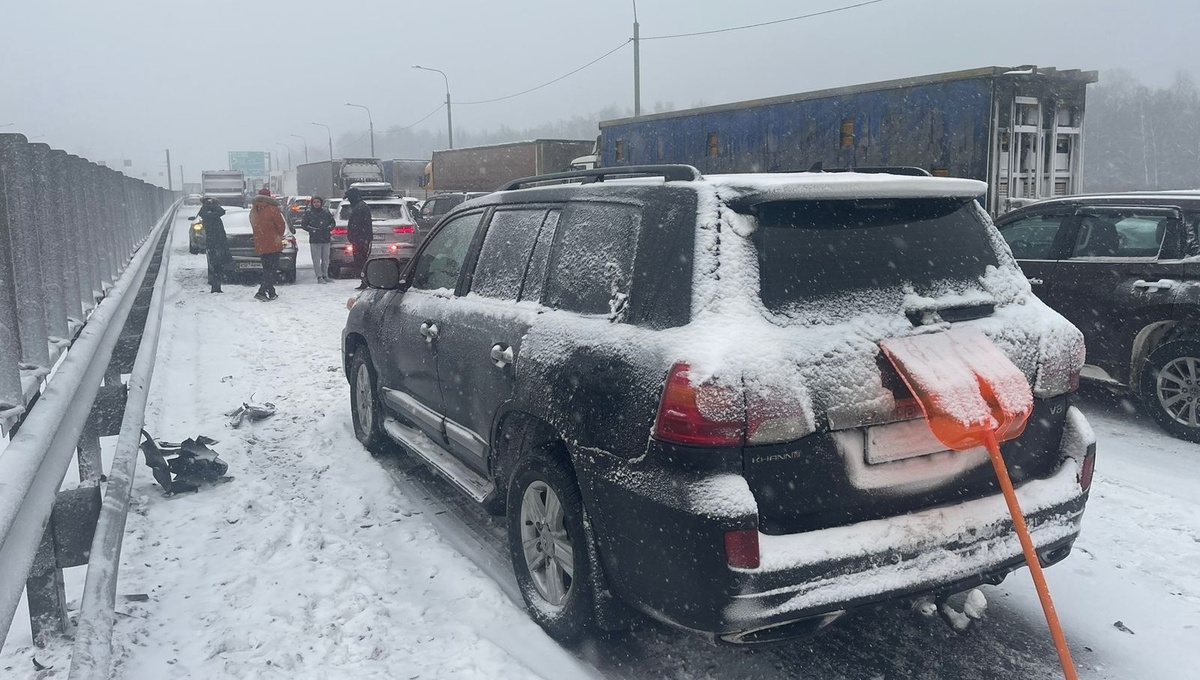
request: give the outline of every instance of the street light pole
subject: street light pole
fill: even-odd
[[[637,17],[636,4],[636,0],[633,0],[634,23],[633,24],[633,49],[634,71],[634,116],[641,116],[640,73],[640,48],[639,23]]]
[[[446,96],[446,101],[448,133],[448,147],[454,149],[453,140],[452,111],[451,98],[448,82],[448,78],[444,72],[438,69],[430,68],[414,64],[412,68],[416,69],[436,72],[442,75],[445,84]]]
[[[308,154],[308,148],[307,143],[305,138],[299,135],[295,134],[291,134],[290,136],[301,139],[304,145],[305,159],[306,165],[309,161]]]
[[[169,148],[165,150],[166,155],[166,159],[168,182],[168,187],[169,191],[173,191],[172,171],[170,159],[170,155]]]
[[[332,162],[333,159],[332,136],[330,126],[320,123],[313,122],[312,125],[324,127],[327,131],[329,150],[329,157]]]
[[[367,111],[369,123],[371,157],[375,158],[375,152],[373,128],[373,121],[370,110],[368,107],[359,104],[347,103],[347,106],[362,108]]]

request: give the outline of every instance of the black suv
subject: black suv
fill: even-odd
[[[422,233],[422,237],[432,229],[440,218],[465,201],[487,195],[482,192],[450,192],[432,195],[422,203],[421,210],[415,216],[418,226]]]
[[[343,348],[354,430],[368,449],[394,439],[477,501],[506,514],[513,568],[533,618],[560,640],[579,636],[592,625],[615,626],[631,608],[728,643],[766,642],[818,629],[855,607],[887,600],[956,593],[982,583],[997,583],[1024,562],[985,451],[948,452],[932,436],[914,400],[880,353],[880,340],[965,326],[983,331],[1026,374],[1035,395],[1034,414],[1022,436],[1002,445],[1044,564],[1064,559],[1078,534],[1094,461],[1094,440],[1082,415],[1069,402],[1082,363],[1083,339],[1071,325],[1036,300],[977,200],[986,185],[971,180],[848,173],[703,176],[688,165],[585,171],[520,181],[448,213],[406,266],[394,259],[373,259],[344,331]]]
[[[1088,351],[1082,377],[1139,396],[1147,411],[1165,431],[1184,439],[1200,442],[1200,285],[1200,191],[1076,196],[1039,202],[1002,216],[997,225],[1037,296],[1077,326],[1084,334]]]

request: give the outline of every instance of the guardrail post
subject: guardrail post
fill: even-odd
[[[78,249],[81,245],[77,235],[74,202],[68,171],[68,155],[62,150],[51,150],[48,159],[47,179],[51,187],[51,201],[55,208],[52,214],[55,241],[60,245],[60,282],[64,312],[68,320],[69,339],[84,320],[79,291]]]
[[[12,244],[10,236],[12,229],[5,192],[0,191],[0,414],[7,415],[6,421],[19,414],[25,407],[19,367],[20,347],[17,306],[17,285],[12,266]],[[6,166],[0,162],[0,189],[5,185]]]
[[[61,210],[57,200],[55,188],[50,179],[49,145],[37,143],[31,145],[33,201],[34,228],[38,237],[42,282],[40,289],[49,341],[55,345],[55,356],[51,357],[52,362],[66,346],[70,338],[63,289],[63,240],[59,231]]]
[[[88,213],[87,189],[84,168],[87,161],[77,156],[69,155],[69,174],[71,181],[75,220],[74,230],[81,246],[77,252],[80,274],[79,289],[85,315],[97,306],[98,292],[100,285],[97,249],[94,245],[95,236],[94,217]]]
[[[35,223],[32,163],[32,151],[22,134],[2,134],[0,138],[0,165],[4,166],[4,191],[7,195],[8,227],[11,248],[11,264],[15,286],[22,288],[40,286],[42,282],[39,253],[40,245]],[[43,301],[40,294],[16,295],[22,366],[43,375],[49,371],[50,361],[48,339]]]

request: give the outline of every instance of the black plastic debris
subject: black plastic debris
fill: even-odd
[[[143,441],[140,447],[155,479],[169,495],[198,490],[201,485],[229,480],[224,476],[229,467],[210,446],[218,442],[203,435],[176,443],[158,441],[143,429]]]
[[[243,404],[236,409],[225,414],[226,416],[230,417],[229,426],[233,428],[239,428],[246,421],[253,423],[266,419],[274,415],[276,411],[276,407],[273,403],[266,402],[259,404],[248,402],[243,402]]]

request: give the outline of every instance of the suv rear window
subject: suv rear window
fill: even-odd
[[[373,221],[396,220],[409,220],[408,214],[402,204],[386,204],[368,203],[368,206],[371,210]],[[339,220],[348,220],[350,208],[352,207],[348,202],[344,202],[340,207]]]
[[[984,224],[971,204],[973,199],[932,199],[888,199],[772,202],[755,205],[752,210],[760,222],[756,237],[760,267],[760,298],[769,309],[781,309],[802,301],[850,290],[929,284],[937,281],[974,279],[984,274],[987,266],[998,264]]]
[[[550,267],[551,273],[545,289],[545,303],[553,308],[583,313],[608,314],[615,319],[621,318],[628,298],[641,216],[640,208],[631,205],[597,202],[568,203],[558,224],[558,238],[552,252]]]

